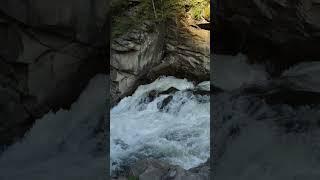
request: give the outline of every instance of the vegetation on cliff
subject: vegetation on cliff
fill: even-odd
[[[130,29],[134,27],[139,27],[143,22],[148,21],[154,23],[160,23],[165,21],[169,18],[176,17],[176,15],[183,13],[189,13],[193,19],[198,20],[203,19],[210,20],[210,0],[111,0],[112,26],[112,37],[116,37],[126,32]]]

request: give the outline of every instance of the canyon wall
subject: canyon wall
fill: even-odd
[[[33,1],[5,0],[0,2],[0,87],[1,95],[0,100],[1,104],[0,117],[0,144],[9,144],[22,137],[35,120],[51,110],[57,110],[61,108],[68,108],[77,98],[90,79],[97,73],[105,73],[108,66],[106,23],[108,23],[107,18],[107,7],[105,0],[69,0],[47,1],[39,0]]]

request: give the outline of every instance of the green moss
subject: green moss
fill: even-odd
[[[203,14],[203,16],[206,20],[210,21],[210,3],[209,5],[205,7]]]
[[[134,176],[130,176],[129,175],[128,180],[139,180],[139,177]]]
[[[206,19],[208,19],[209,16],[210,18],[210,0],[190,0],[189,2],[189,6],[191,6],[190,12],[192,17],[193,18],[197,20],[201,19],[202,17]]]
[[[136,15],[132,16],[125,15],[125,10],[126,12],[129,7],[130,9],[129,5],[128,0],[114,0],[113,6],[111,6],[113,10],[112,17],[112,27],[111,34],[112,38],[118,37],[119,36],[127,32],[128,30],[136,27],[140,27],[145,20],[149,20],[154,21],[152,16],[151,15],[151,5],[149,0],[142,0],[138,6],[137,4],[137,9],[135,14]]]
[[[191,11],[192,17],[192,18],[197,20],[201,19],[202,15],[202,8],[200,7],[194,7],[194,9],[193,7]]]
[[[169,18],[173,18],[180,13],[185,13],[185,8],[186,6],[190,7],[189,13],[191,13],[192,18],[199,20],[203,17],[206,19],[210,18],[210,0],[141,0],[139,4],[135,6],[137,9],[134,16],[130,16],[124,15],[126,11],[131,7],[128,0],[111,0],[112,18],[112,38],[122,35],[130,29],[141,26],[141,24],[146,20],[156,23],[160,23],[165,21]]]

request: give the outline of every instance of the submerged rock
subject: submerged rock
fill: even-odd
[[[135,177],[139,179],[140,180],[209,180],[209,166],[208,164],[204,165],[201,165],[201,169],[208,169],[204,171],[186,170],[180,167],[175,165],[171,165],[162,161],[153,159],[143,159],[145,160],[140,160],[130,167],[130,175],[127,177]]]
[[[160,94],[173,94],[178,91],[180,91],[178,89],[174,87],[170,87],[170,88],[166,90],[159,93]]]
[[[165,107],[170,103],[173,98],[173,96],[171,95],[167,97],[162,101],[162,102],[158,104],[158,107],[161,111],[164,110]]]

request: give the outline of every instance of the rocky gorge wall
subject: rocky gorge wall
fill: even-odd
[[[137,87],[139,79],[149,71],[153,66],[160,64],[163,57],[164,52],[163,48],[164,44],[164,28],[162,24],[153,28],[153,24],[146,22],[141,27],[129,30],[127,33],[113,40],[111,46],[111,59],[110,63],[111,67],[111,106],[118,101],[124,96],[131,92]]]
[[[140,85],[152,82],[161,76],[174,76],[178,78],[184,78],[199,83],[203,81],[208,81],[210,77],[210,32],[208,28],[209,21],[195,21],[190,15],[184,14],[169,19],[160,23],[150,23],[150,21],[145,21],[140,27],[131,27],[122,35],[116,38],[111,41],[111,57],[110,62],[111,76],[111,106],[114,106],[124,97],[132,94],[136,89]],[[117,179],[129,179],[133,178],[146,179],[209,179],[209,159],[207,162],[189,170],[185,170],[181,167],[172,165],[158,160],[142,159],[125,169],[129,171],[115,177]],[[135,1],[138,5],[140,1]]]
[[[90,79],[97,73],[106,73],[107,64],[107,39],[100,37],[106,37],[107,11],[107,7],[104,0],[84,0],[78,1],[72,0],[44,1],[40,0],[32,1],[6,0],[0,2],[0,89],[1,93],[0,100],[1,104],[0,117],[0,145],[9,144],[22,137],[35,120],[51,110],[56,110],[62,108],[68,108],[71,104],[79,95]]]
[[[320,43],[319,34],[320,30],[319,7],[319,1],[314,0],[276,1],[262,1],[258,0],[240,1],[227,1],[214,0],[214,9],[213,50],[214,56],[211,56],[215,70],[212,75],[214,85],[222,85],[226,81],[224,91],[212,92],[211,96],[214,100],[212,104],[214,118],[213,129],[214,133],[213,146],[214,155],[212,156],[213,162],[213,179],[319,179],[319,173],[312,173],[314,168],[319,168],[318,153],[319,142],[318,140],[319,126],[317,122],[319,118],[319,66],[320,54],[318,48]],[[246,83],[241,84],[241,76]],[[229,89],[231,84],[238,86]],[[243,69],[243,65],[250,67]]]
[[[181,78],[185,78],[199,82],[209,80],[210,68],[210,31],[200,28],[189,16],[184,17],[179,17],[157,25],[147,22],[141,27],[137,29],[130,29],[128,32],[112,41],[111,50],[111,79],[112,83],[111,92],[111,104],[113,105],[123,97],[131,93],[137,86],[147,82],[150,82],[163,75],[169,75]]]
[[[293,1],[283,0],[279,1],[275,0],[268,1],[256,0],[242,0],[238,1],[226,0],[213,0],[214,15],[214,27],[213,32],[215,36],[213,39],[214,46],[213,51],[217,54],[236,54],[240,52],[248,55],[251,61],[260,62],[268,62],[281,69],[285,68],[300,61],[315,61],[319,60],[320,53],[318,48],[320,41],[320,2],[317,0],[297,0]]]

